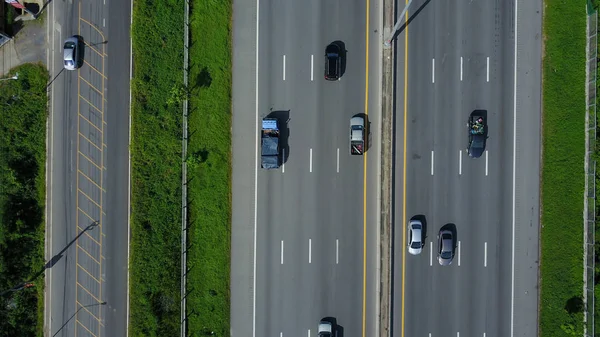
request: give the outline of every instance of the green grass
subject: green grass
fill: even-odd
[[[542,195],[542,221],[541,242],[542,246],[541,269],[541,320],[540,324],[541,336],[547,337],[554,336],[581,335],[583,326],[582,308],[579,304],[582,295],[583,265],[583,233],[582,222],[584,183],[584,163],[585,97],[586,22],[585,1],[546,0],[544,21],[545,53],[543,64],[543,158]]]
[[[215,331],[215,336],[229,336],[230,292],[229,294],[231,201],[230,196],[231,162],[230,158],[231,136],[231,43],[230,35],[232,9],[231,0],[195,0],[191,2],[190,29],[191,40],[190,59],[190,103],[189,130],[191,134],[189,138],[188,180],[190,180],[188,193],[190,205],[189,218],[190,224],[188,266],[191,270],[188,275],[188,287],[187,310],[189,315],[188,330],[190,336],[203,336],[211,331]]]
[[[135,0],[134,5],[132,33],[134,57],[132,91],[132,193],[130,282],[130,336],[177,336],[180,330],[180,259],[181,247],[180,240],[181,216],[181,121],[182,111],[179,105],[167,103],[173,88],[181,85],[183,77],[183,27],[184,5],[183,0]]]
[[[44,263],[45,227],[45,179],[47,100],[46,87],[50,75],[42,64],[26,64],[11,70],[11,74],[19,73],[18,80],[0,81],[0,293],[25,282],[33,282],[36,286],[18,291],[6,293],[0,297],[0,336],[43,336],[44,282],[43,273]]]

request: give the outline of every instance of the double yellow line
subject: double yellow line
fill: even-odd
[[[405,307],[404,295],[405,289],[405,265],[406,253],[404,249],[406,245],[406,238],[404,234],[406,230],[406,156],[407,122],[407,103],[408,97],[407,93],[408,67],[408,24],[404,29],[405,38],[404,71],[404,87],[403,118],[403,145],[402,206],[402,236],[403,240],[402,249],[402,262],[401,293],[402,297],[401,304],[401,336],[404,337]],[[362,321],[362,336],[366,337],[366,271],[367,243],[366,239],[367,235],[367,160],[368,155],[366,150],[364,153],[363,169],[363,266]],[[370,17],[370,0],[366,0],[366,23],[365,74],[365,100],[364,113],[368,118],[369,80],[369,39]],[[405,21],[407,24],[409,17],[408,10],[405,14]],[[405,0],[406,5],[409,0]]]

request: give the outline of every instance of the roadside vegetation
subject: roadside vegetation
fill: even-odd
[[[585,121],[586,10],[584,1],[545,0],[544,13],[544,34],[545,54],[543,62],[543,161],[542,184],[541,272],[540,335],[545,337],[556,336],[583,335],[583,305],[582,298],[583,284],[583,231],[582,222],[584,187]]]
[[[189,223],[190,227],[188,241],[188,283],[187,312],[189,316],[188,329],[190,336],[202,336],[207,335],[226,336],[230,335],[230,305],[229,278],[230,274],[231,170],[231,46],[231,26],[232,4],[230,0],[207,1],[203,0],[193,0],[191,4],[190,23],[190,67],[189,80],[190,100],[188,158],[188,183]]]
[[[155,1],[151,0],[135,0],[132,31],[133,47],[132,118],[131,172],[132,176],[130,283],[130,336],[178,336],[180,329],[181,219],[181,160],[182,110],[170,98],[175,89],[182,86],[184,2],[180,0]]]
[[[18,79],[1,81],[0,86],[0,318],[0,336],[43,336],[44,283],[45,207],[46,122],[47,118],[47,97],[46,90],[49,74],[42,64],[26,64],[13,69],[9,77],[18,72]],[[34,286],[17,289],[14,288],[29,281]]]

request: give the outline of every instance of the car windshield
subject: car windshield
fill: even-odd
[[[64,46],[64,49],[73,49],[75,48],[75,44],[76,43],[68,41],[70,42],[66,42]]]
[[[473,137],[472,143],[472,147],[477,148],[483,148],[484,144],[484,138],[482,137]]]
[[[451,258],[451,252],[447,251],[448,252],[442,252],[441,256],[443,259],[447,259]]]
[[[416,241],[415,241],[411,244],[411,248],[420,248],[421,244],[420,242]]]

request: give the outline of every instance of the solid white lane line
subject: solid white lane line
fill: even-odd
[[[484,242],[484,267],[487,267],[487,242]],[[485,337],[485,332],[484,335]]]
[[[432,62],[432,83],[435,83],[435,60],[433,57]]]
[[[486,337],[486,333],[484,331],[483,336],[484,337]]]
[[[282,173],[285,173],[285,162],[282,162]],[[282,157],[284,160],[285,156],[285,149],[286,148],[282,149]]]
[[[309,157],[309,170],[312,174],[312,148],[310,148]]]
[[[513,95],[513,155],[512,178],[512,230],[511,275],[511,310],[510,337],[514,337],[514,317],[515,271],[515,225],[516,227],[515,218],[516,217],[515,210],[515,194],[516,178],[515,174],[516,170],[516,132],[517,104],[517,85],[518,47],[518,0],[514,0],[514,69],[513,76],[514,80]]]
[[[285,263],[284,262],[284,242],[285,241],[281,240],[281,264]]]
[[[283,333],[281,331],[280,333],[280,337],[283,337]]]
[[[337,169],[336,170],[338,174],[339,172],[339,148],[337,148],[337,157],[336,161],[337,165]]]
[[[309,264],[311,263],[312,259],[312,242],[310,238],[309,240]]]
[[[460,81],[463,81],[463,57],[460,57]]]
[[[308,333],[307,336],[310,337],[311,337],[310,330],[311,329],[308,329]]]
[[[339,264],[339,241],[340,240],[336,239],[336,264]]]
[[[488,176],[488,151],[486,150],[485,166],[485,175]]]
[[[460,256],[461,250],[461,243],[462,242],[458,241],[458,266],[460,266],[461,258],[461,254]]]
[[[254,221],[253,254],[253,289],[254,291],[252,297],[252,336],[256,337],[256,297],[257,293],[256,289],[257,269],[256,267],[257,263],[257,211],[258,199],[257,195],[258,157],[259,142],[258,137],[255,137],[255,154],[254,177]],[[258,130],[259,122],[259,62],[259,16],[260,0],[256,0],[256,31],[255,64],[255,130]],[[133,6],[133,0],[132,2],[132,8]]]
[[[489,81],[489,57],[487,57],[486,66],[486,77],[488,83]]]
[[[311,81],[313,81],[314,77],[314,55],[311,54]]]
[[[459,150],[459,175],[463,174],[462,173],[462,150]]]
[[[430,266],[432,266],[433,258],[433,244],[434,243],[430,242]]]
[[[457,337],[461,336],[460,335],[458,331],[457,333]]]
[[[283,81],[287,80],[286,79],[286,55],[283,55]]]
[[[434,175],[434,152],[432,149],[431,154],[431,175]]]

